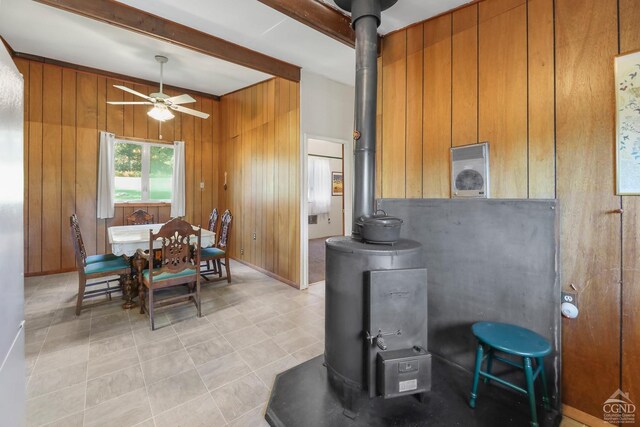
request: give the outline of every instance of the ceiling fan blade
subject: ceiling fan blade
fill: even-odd
[[[205,119],[209,117],[209,114],[205,113],[185,107],[177,105],[170,105],[169,107],[174,110],[177,111],[188,114],[192,115]]]
[[[153,104],[155,103],[146,101],[134,102],[119,102],[107,101],[107,104],[116,105],[155,105]]]
[[[146,95],[129,88],[125,86],[119,85],[115,85],[113,86],[117,88],[130,93],[148,100],[149,101],[153,101],[154,99]]]
[[[167,103],[174,105],[190,103],[193,103],[197,101],[194,98],[187,94],[182,94],[182,95],[171,97],[164,100]]]

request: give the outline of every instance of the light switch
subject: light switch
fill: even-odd
[[[205,187],[205,183],[206,182],[202,181],[200,183],[200,188],[202,191]]]

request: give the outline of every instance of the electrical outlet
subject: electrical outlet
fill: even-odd
[[[561,293],[561,303],[566,303],[564,302],[570,303],[576,306],[577,307],[578,306],[577,297],[577,293],[575,292],[570,292],[564,291],[562,292]]]
[[[252,236],[253,240],[256,240],[257,238],[256,232],[254,232]]]
[[[243,255],[244,255],[244,250],[242,247],[240,250],[240,254]]]

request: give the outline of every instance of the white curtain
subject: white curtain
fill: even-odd
[[[185,215],[185,146],[183,141],[174,141],[174,167],[172,181],[172,192],[171,211],[170,216],[174,218]]]
[[[101,130],[100,135],[99,160],[98,180],[97,201],[97,218],[102,219],[113,218],[115,209],[114,204],[115,165],[114,159],[115,135]]]
[[[312,215],[329,213],[331,205],[331,165],[328,159],[309,156],[308,159],[309,166],[308,171],[309,193],[309,214]]]

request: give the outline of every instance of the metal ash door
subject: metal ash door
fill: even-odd
[[[363,335],[365,339],[366,377],[370,397],[381,395],[388,397],[429,391],[431,387],[431,356],[427,352],[427,270],[423,268],[369,271],[365,273],[364,293],[365,301],[365,314]],[[397,384],[389,381],[390,377],[398,379]],[[388,363],[395,359],[399,363]]]

